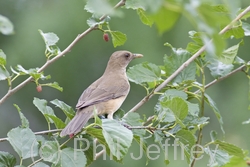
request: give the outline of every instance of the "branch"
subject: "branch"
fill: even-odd
[[[157,87],[156,88],[153,93],[150,94],[146,96],[130,110],[127,112],[134,112],[137,110],[145,103],[156,93],[160,91],[165,87],[166,87],[169,82],[171,81],[182,71],[192,62],[201,54],[204,52],[207,46],[213,40],[210,40],[207,44],[203,46],[190,58],[185,62],[170,76],[161,84]],[[220,35],[224,34],[226,32],[232,28],[233,24],[239,20],[245,15],[249,12],[250,12],[250,6],[249,6],[242,12],[230,23],[219,32]],[[223,77],[224,80],[227,77]],[[210,84],[207,88],[211,86]],[[222,80],[221,78],[219,81]],[[127,115],[126,113],[125,116]]]
[[[59,54],[46,62],[38,71],[38,72],[42,72],[43,71],[50,65],[60,58],[62,57],[69,52],[70,52],[73,47],[78,42],[84,37],[91,32],[91,31],[96,29],[98,27],[94,26],[89,28],[82,33],[77,36],[70,44],[70,45]],[[9,89],[9,91],[5,95],[0,101],[0,105],[9,97],[25,86],[27,84],[32,81],[32,77],[29,77],[13,89]],[[121,0],[121,1],[117,3],[114,7],[115,8],[121,7],[121,6],[125,5],[126,0]],[[105,19],[107,16],[108,15],[103,15],[99,20],[101,21]]]
[[[45,135],[51,133],[59,132],[62,130],[60,129],[54,129],[52,130],[48,130],[44,131],[34,132],[35,135]],[[0,142],[6,141],[9,139],[7,138],[2,138],[1,137]]]

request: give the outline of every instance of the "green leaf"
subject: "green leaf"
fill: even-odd
[[[113,118],[117,120],[121,120],[125,114],[125,111],[120,108],[114,113]]]
[[[123,116],[122,120],[124,123],[129,125],[133,127],[134,126],[142,126],[143,124],[139,114],[134,112],[132,112],[128,113],[124,118]],[[133,134],[138,136],[142,136],[141,137],[145,135],[146,131],[145,129],[132,129]]]
[[[223,36],[224,38],[228,38],[235,37],[236,39],[243,38],[244,36],[244,30],[242,26],[240,25],[234,25],[234,26],[224,33]]]
[[[214,150],[210,150],[206,148],[205,147],[205,152],[210,156],[210,160],[208,166],[215,167],[221,166],[225,167],[223,165],[227,164],[230,160],[230,157],[228,153],[222,150],[218,149]]]
[[[183,49],[178,49],[172,48],[172,52],[170,56],[164,56],[164,64],[165,68],[166,76],[167,77],[174,73],[179,67],[191,57],[191,54],[187,51]],[[188,80],[195,80],[196,70],[196,64],[193,62],[192,62],[179,74],[176,77],[173,81],[173,83],[179,83]],[[166,43],[165,45],[167,45]]]
[[[142,149],[143,149],[144,154],[147,155],[148,151],[147,150],[148,146],[146,140],[144,138],[134,135],[134,140],[139,144],[139,148]],[[146,162],[146,166],[148,164],[149,158],[150,157],[146,156],[147,161]],[[133,153],[130,154],[131,158],[136,159],[133,155]]]
[[[224,150],[225,151],[230,155],[233,155],[238,157],[243,158],[245,157],[244,153],[242,149],[234,145],[223,141],[217,140],[216,140],[212,143],[217,144],[218,144],[220,149]]]
[[[17,109],[21,120],[22,126],[20,127],[24,128],[28,128],[29,126],[29,122],[27,118],[25,117],[21,111],[21,109],[17,106],[19,105],[14,104],[15,108]]]
[[[130,81],[135,83],[137,84],[141,84],[151,82],[157,82],[162,80],[161,77],[161,69],[156,65],[152,63],[144,62],[145,63],[138,64],[134,66],[129,68],[127,72],[127,75]]]
[[[104,0],[88,0],[87,3],[84,8],[85,10],[93,14],[94,14],[95,17],[101,17],[103,15],[108,15],[113,16],[118,13],[114,10],[113,6],[108,2],[110,1]]]
[[[211,141],[213,141],[217,140],[217,132],[215,131],[211,131],[210,134]]]
[[[50,167],[48,165],[42,162],[39,162],[33,166],[31,167]]]
[[[14,27],[10,20],[6,17],[2,15],[0,15],[0,32],[5,35],[10,35],[14,33]]]
[[[4,52],[0,49],[0,66],[5,66],[6,64],[6,56]]]
[[[59,41],[59,37],[55,34],[51,32],[47,33],[43,33],[43,31],[42,30],[38,30],[42,37],[46,45],[46,46],[50,47],[49,46],[57,45],[55,44]]]
[[[235,166],[240,167],[246,167],[246,160],[243,158],[235,156],[231,157],[229,162],[225,165],[222,167],[237,167]]]
[[[214,111],[215,115],[217,118],[219,122],[221,129],[223,133],[224,135],[225,133],[223,126],[223,122],[222,118],[220,114],[220,112],[217,107],[216,104],[209,95],[205,94],[205,100],[212,109]]]
[[[53,119],[53,122],[55,125],[57,129],[63,129],[66,125],[61,119],[53,115],[45,114],[44,115],[47,120],[51,119],[52,121]]]
[[[8,77],[9,79],[9,75],[10,76],[8,71],[2,66],[0,66],[0,81],[3,80],[7,79]]]
[[[50,162],[54,164],[58,164],[60,161],[60,157],[61,159],[60,154],[61,152],[59,143],[56,141],[46,141],[41,147],[39,152],[41,157],[44,161]]]
[[[87,162],[86,157],[84,153],[85,152],[80,151],[76,151],[72,148],[65,148],[61,150],[60,157],[61,155],[60,162],[60,167],[70,167],[68,166],[77,167],[83,167],[85,166]]]
[[[174,97],[174,98],[165,102],[163,102],[161,103],[163,107],[169,108],[174,114],[174,115],[176,119],[177,122],[177,119],[183,120],[187,115],[188,113],[188,106],[187,104],[182,98],[178,97]]]
[[[116,120],[104,119],[106,120],[102,120],[102,128],[103,128],[102,132],[105,139],[109,147],[112,154],[119,160],[123,159],[123,157],[127,154],[128,150],[131,145],[133,138],[133,133],[129,130],[115,121]]]
[[[0,166],[3,167],[14,167],[14,166],[16,163],[16,158],[11,154],[7,152],[0,151]]]
[[[118,159],[116,158],[118,157],[114,156],[113,155],[109,147],[109,146],[106,141],[104,137],[101,129],[99,129],[90,127],[86,129],[86,133],[94,137],[95,138],[97,138],[98,142],[103,146],[107,153],[110,157],[110,159],[115,160],[117,162],[121,163],[122,161],[122,159]],[[96,147],[99,146],[98,144]],[[106,155],[105,153],[104,157]]]
[[[95,27],[97,25],[103,25],[108,23],[110,19],[110,17],[108,16],[103,20],[100,21],[100,20],[92,16],[92,17],[87,20],[87,25],[88,23],[89,27]]]
[[[33,103],[44,116],[46,115],[44,114],[55,116],[53,109],[51,107],[47,106],[47,101],[43,99],[41,99],[34,97]],[[53,120],[52,119],[48,119],[45,117],[47,121],[47,122],[52,123],[53,123]]]
[[[48,86],[56,89],[62,92],[63,90],[63,88],[59,86],[60,85],[56,82],[52,82],[54,83],[50,83],[42,84],[42,86]]]
[[[8,140],[12,146],[19,156],[20,157],[23,159],[28,159],[26,158],[34,157],[38,155],[38,142],[37,142],[35,134],[28,128],[22,128],[18,127],[11,130],[7,133],[8,139]]]
[[[153,23],[153,21],[150,17],[146,15],[145,11],[141,8],[139,8],[138,10],[137,8],[137,13],[139,16],[139,17],[143,24],[147,25],[151,27]]]
[[[250,24],[245,22],[242,22],[242,27],[244,31],[244,35],[246,36],[250,36]]]
[[[196,140],[194,136],[190,131],[182,129],[183,130],[178,131],[175,136],[175,140],[177,140],[177,141],[181,146],[184,151],[188,164],[190,164],[191,150],[193,146],[196,142]]]
[[[48,141],[43,145],[42,145],[40,150],[41,158],[45,161],[53,163],[53,166],[68,167],[68,166],[81,167],[85,166],[87,161],[85,156],[84,152],[80,151],[77,151],[72,148],[65,148],[61,150],[60,149],[59,143],[56,141]]]
[[[61,101],[57,99],[51,101],[49,102],[60,108],[68,118],[72,119],[74,117],[75,113],[75,112],[72,107],[68,105],[62,101]]]
[[[218,60],[224,64],[228,65],[233,63],[235,59],[235,58],[237,55],[240,43],[238,44],[233,46],[223,51],[221,55],[218,56]]]
[[[153,134],[154,140],[154,142],[158,143],[162,141],[165,137],[165,134],[161,131],[163,130],[155,130]]]
[[[94,138],[87,134],[84,135],[82,135],[82,138],[75,138],[74,141],[74,145],[75,143],[74,147],[75,151],[83,151],[85,155],[87,160],[87,165],[85,166],[89,166],[95,159],[95,152],[93,152],[98,150],[93,150],[97,148],[97,143],[98,142],[94,141]]]
[[[153,20],[155,23],[158,30],[159,34],[161,34],[169,30],[174,26],[180,15],[181,14],[177,11],[171,10],[171,8],[168,8],[168,5],[162,5],[160,9],[156,13],[152,15]]]
[[[207,66],[211,72],[211,75],[215,78],[217,78],[225,76],[231,72],[234,67],[232,64],[225,64],[218,60],[214,59],[210,59],[209,62],[209,64]]]
[[[126,41],[127,39],[126,35],[118,31],[110,31],[111,36],[112,38],[112,42],[114,46],[115,47],[123,45]]]

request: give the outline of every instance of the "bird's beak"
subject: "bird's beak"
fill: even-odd
[[[141,54],[136,54],[134,53],[133,55],[135,60],[135,58],[140,58],[144,56]]]

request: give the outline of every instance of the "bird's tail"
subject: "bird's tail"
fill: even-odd
[[[75,116],[74,117],[62,131],[61,130],[60,136],[62,137],[68,135],[74,135],[81,131],[81,130],[83,127],[93,115],[93,112],[87,112],[77,111]]]

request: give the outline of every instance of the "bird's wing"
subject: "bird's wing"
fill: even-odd
[[[101,78],[92,83],[85,91],[84,91],[80,97],[76,106],[77,109],[83,108],[91,105],[117,98],[122,96],[126,96],[128,94],[130,86],[127,80],[117,80],[112,82],[109,80],[104,80]]]

